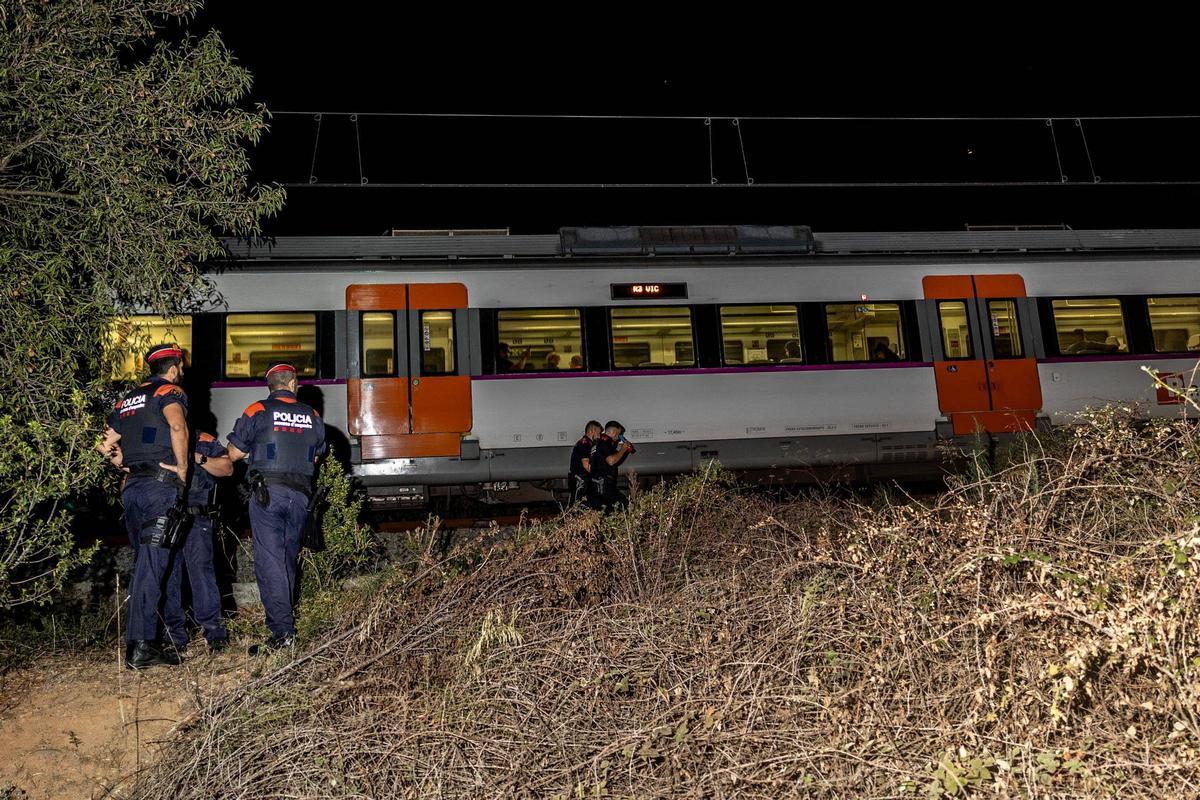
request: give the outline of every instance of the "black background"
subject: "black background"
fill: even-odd
[[[966,225],[1066,224],[1078,228],[1196,227],[1197,187],[1105,185],[1117,180],[1200,180],[1200,121],[1087,122],[1090,166],[1072,117],[1198,113],[1194,48],[1182,17],[1115,15],[1096,6],[1050,19],[1043,7],[960,6],[931,11],[922,18],[847,5],[842,19],[817,18],[806,7],[692,6],[652,11],[636,6],[555,7],[519,12],[500,6],[405,6],[386,14],[381,5],[252,3],[218,0],[201,13],[191,30],[219,29],[237,58],[255,73],[253,97],[274,111],[535,113],[691,116],[1030,116],[1033,122],[769,122],[744,118],[741,127],[753,187],[748,188],[736,132],[728,120],[714,121],[712,177],[704,121],[582,121],[361,117],[357,134],[347,117],[324,117],[315,167],[313,117],[278,115],[254,155],[258,180],[305,183],[313,173],[321,183],[368,181],[368,188],[290,187],[287,209],[266,225],[268,234],[380,234],[391,228],[509,227],[515,233],[545,233],[573,225],[774,223],[811,225],[815,230],[961,230]],[[1056,127],[1064,174],[1085,186],[937,188],[771,188],[770,181],[1059,181],[1060,174],[1043,116],[1067,117]],[[389,189],[378,182],[676,182],[700,184],[689,189]]]

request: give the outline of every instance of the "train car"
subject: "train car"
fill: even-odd
[[[806,227],[717,226],[694,228],[571,228],[554,235],[412,235],[384,237],[297,237],[229,244],[230,260],[213,268],[220,310],[171,320],[134,318],[153,337],[173,337],[191,350],[191,389],[196,423],[224,436],[244,407],[262,396],[265,364],[284,355],[299,365],[305,398],[320,409],[333,438],[378,507],[418,505],[433,493],[561,485],[571,448],[587,419],[620,419],[638,450],[626,467],[646,476],[685,472],[712,458],[733,469],[764,471],[783,480],[833,466],[858,474],[936,465],[944,458],[943,441],[1001,435],[1065,422],[1087,406],[1134,403],[1145,415],[1179,415],[1178,396],[1158,389],[1140,367],[1146,364],[1174,385],[1191,388],[1200,350],[1200,231],[1020,231],[814,234]]]

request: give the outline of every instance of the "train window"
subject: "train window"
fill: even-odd
[[[455,348],[454,312],[446,310],[428,311],[420,311],[421,357],[421,375],[448,375],[456,373]]]
[[[1200,351],[1200,296],[1189,297],[1147,297],[1147,306],[1155,351],[1161,353],[1194,351]]]
[[[937,308],[945,359],[950,360],[975,358],[971,339],[966,301],[962,300],[945,300],[937,302]]]
[[[612,335],[613,365],[616,369],[634,369],[693,366],[695,362],[692,317],[688,307],[634,307],[609,309]]]
[[[799,363],[803,361],[797,308],[792,305],[759,305],[755,306],[725,306],[720,308],[723,361],[726,366],[748,366]]]
[[[830,304],[825,305],[828,336],[829,359],[832,363],[871,361],[902,361],[905,357],[904,341],[899,303],[862,303]]]
[[[1019,327],[1015,300],[1001,300],[993,299],[988,301],[988,308],[994,357],[999,359],[1006,358],[1017,358],[1023,356],[1023,349]]]
[[[316,315],[312,313],[249,313],[245,314],[231,314],[226,317],[225,373],[228,378],[263,378],[271,361],[288,360],[297,368],[301,377],[312,377],[316,375]]]
[[[137,315],[119,318],[110,325],[107,337],[111,381],[133,381],[146,372],[147,368],[143,358],[145,353],[152,345],[175,342],[185,353],[185,363],[190,364],[192,341],[192,318],[188,316],[169,318],[152,315]]]
[[[391,376],[395,374],[396,360],[395,312],[363,312],[361,319],[361,345],[362,349],[361,374],[365,377],[376,377]]]
[[[497,312],[497,347],[501,348],[497,360],[497,373],[524,371],[534,372],[584,369],[584,362],[581,314],[578,309],[550,309],[501,310]]]
[[[1127,336],[1120,301],[1115,298],[1065,298],[1052,300],[1052,309],[1059,351],[1062,355],[1121,353],[1129,352]]]

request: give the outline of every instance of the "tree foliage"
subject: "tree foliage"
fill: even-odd
[[[283,207],[283,189],[252,185],[246,145],[256,143],[268,127],[265,108],[244,106],[252,76],[233,59],[218,33],[190,36],[185,27],[200,9],[199,1],[77,0],[0,0],[0,608],[47,597],[83,555],[74,548],[68,500],[101,479],[103,465],[87,447],[102,423],[109,370],[120,354],[105,350],[105,333],[118,316],[140,309],[158,313],[199,308],[213,302],[213,288],[200,269],[201,262],[223,254],[219,236],[257,233],[259,220]]]

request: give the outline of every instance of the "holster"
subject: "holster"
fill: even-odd
[[[170,550],[175,549],[183,540],[192,522],[192,517],[188,512],[187,507],[177,502],[164,514],[144,524],[140,534],[140,543]]]
[[[264,475],[259,472],[252,472],[247,475],[248,490],[246,490],[247,500],[252,496],[261,507],[266,508],[270,502],[270,492]]]

